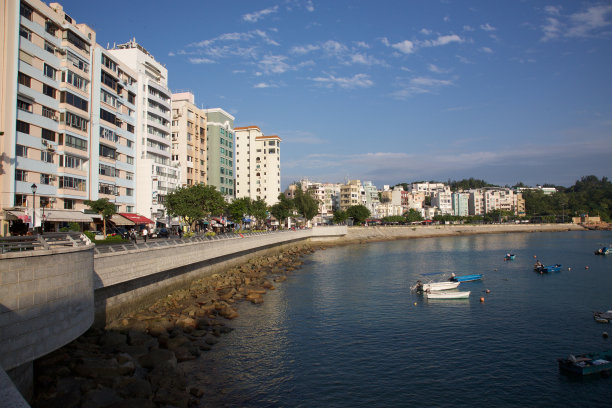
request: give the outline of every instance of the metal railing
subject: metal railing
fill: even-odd
[[[90,245],[91,242],[84,234],[72,232],[62,232],[58,233],[47,233],[43,235],[16,236],[6,237],[0,237],[0,253],[5,253],[25,251],[46,250],[61,247],[78,247]]]
[[[118,244],[102,245],[95,245],[94,252],[95,255],[145,249],[164,248],[192,243],[246,238],[292,231],[289,229],[284,230],[268,231],[262,231],[242,233],[235,233],[231,232],[225,233],[219,233],[213,236],[199,235],[187,238],[173,238],[175,237],[148,239],[146,243],[140,238],[140,242],[136,243],[132,241]]]

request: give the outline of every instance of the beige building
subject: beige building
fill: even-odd
[[[194,95],[190,92],[172,94],[172,162],[180,167],[180,183],[183,187],[198,184],[206,184],[206,171],[207,165],[206,152],[207,148],[206,143],[206,130],[207,124],[205,112],[197,107],[194,102]]]
[[[268,206],[278,203],[278,197],[281,192],[280,179],[280,148],[281,138],[275,135],[269,136],[264,135],[258,126],[235,127],[236,147],[236,198],[249,197],[254,200],[263,199]]]
[[[349,207],[358,205],[362,205],[361,192],[361,184],[360,180],[350,180],[347,184],[341,185],[340,190],[340,209],[345,212]]]

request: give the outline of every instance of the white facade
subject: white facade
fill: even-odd
[[[167,223],[167,218],[163,216],[165,196],[179,185],[179,169],[171,164],[171,93],[168,87],[168,70],[140,45],[132,39],[130,42],[116,46],[108,52],[120,60],[138,74],[137,80],[138,84],[136,102],[137,117],[136,136],[136,178],[137,182],[136,197],[136,212],[149,217],[155,221],[163,223]]]
[[[254,200],[263,199],[269,207],[278,202],[278,197],[281,192],[280,185],[280,146],[281,138],[275,135],[265,136],[257,126],[235,127],[236,147],[236,198],[248,197]]]
[[[439,208],[441,214],[445,215],[446,214],[452,214],[453,212],[451,192],[447,186],[444,190],[440,191],[440,190],[433,192],[431,201],[431,205]]]

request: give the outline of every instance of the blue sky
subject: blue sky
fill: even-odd
[[[278,134],[283,140],[281,151],[282,188],[303,177],[322,182],[342,182],[347,178],[373,181],[377,186],[423,180],[456,180],[472,177],[500,185],[553,183],[568,186],[586,174],[612,178],[612,3],[608,1],[433,1],[289,0],[267,1],[94,1],[68,0],[60,2],[71,17],[96,29],[100,45],[126,42],[133,37],[169,69],[169,85],[173,91],[192,90],[200,107],[221,107],[236,117],[235,126],[258,125],[266,135]]]

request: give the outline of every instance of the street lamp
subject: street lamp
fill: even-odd
[[[35,209],[36,201],[35,203],[36,197],[37,185],[33,183],[31,186],[31,190],[33,194],[33,230],[35,231],[36,226],[35,225]]]

